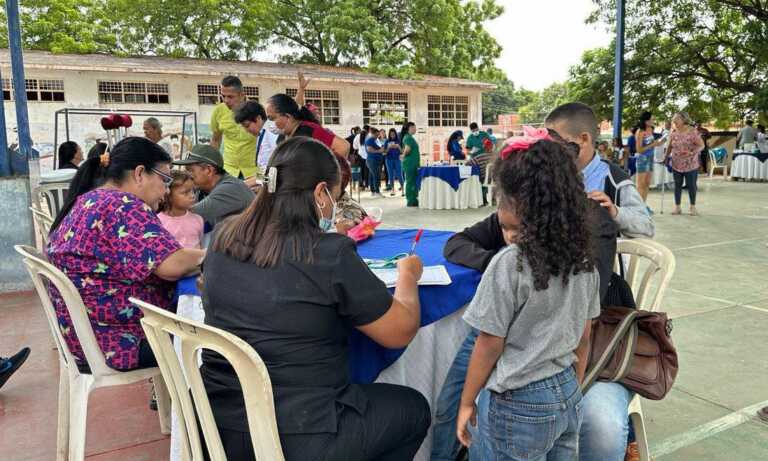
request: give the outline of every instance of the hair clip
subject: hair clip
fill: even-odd
[[[267,189],[269,193],[275,193],[277,185],[277,181],[278,171],[276,167],[269,167],[266,180],[267,180]]]
[[[505,146],[500,153],[500,157],[504,160],[513,153],[528,150],[534,144],[542,140],[553,140],[546,128],[541,128],[537,129],[530,126],[523,126],[524,135],[510,138],[506,141]]]
[[[104,153],[99,156],[100,162],[100,166],[105,168],[109,166],[110,162],[110,155],[108,151],[105,151]]]

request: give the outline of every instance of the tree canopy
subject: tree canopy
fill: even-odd
[[[500,46],[483,27],[484,22],[498,17],[504,9],[493,0],[253,0],[244,3],[239,0],[26,0],[21,6],[23,36],[25,47],[59,53],[83,53],[144,54],[217,59],[252,59],[260,50],[279,48],[278,59],[284,62],[296,62],[338,66],[359,66],[384,75],[409,76],[420,73],[488,80],[501,75],[493,63],[500,53]],[[4,11],[0,28],[0,46],[7,46]]]
[[[625,104],[624,123],[633,123],[641,111],[648,110],[666,116],[677,110],[687,110],[695,119],[710,120],[723,127],[728,126],[742,118],[768,112],[768,50],[764,47],[768,34],[768,4],[761,0],[677,0],[673,2],[658,0],[626,0]],[[607,48],[587,51],[583,56],[581,63],[571,69],[570,88],[574,97],[593,106],[602,117],[610,118],[614,68],[612,45]],[[615,22],[615,0],[593,0],[597,8],[589,20],[613,30]]]

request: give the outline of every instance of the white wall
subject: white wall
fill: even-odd
[[[218,84],[219,76],[193,76],[165,74],[143,74],[85,71],[51,71],[27,70],[26,79],[63,79],[65,88],[65,103],[60,103],[32,101],[28,103],[31,134],[34,142],[39,145],[54,142],[54,111],[65,108],[90,108],[113,109],[117,112],[123,109],[148,110],[169,110],[197,112],[201,134],[207,132],[213,106],[198,105],[197,84]],[[419,140],[423,154],[432,158],[433,146],[436,141],[444,156],[446,139],[456,128],[468,131],[468,127],[432,128],[427,125],[427,95],[469,96],[469,121],[481,121],[482,99],[480,90],[439,87],[387,85],[375,86],[354,85],[349,83],[311,82],[310,89],[331,89],[339,91],[341,102],[341,124],[327,127],[346,138],[352,126],[363,126],[362,111],[362,91],[377,91],[405,92],[409,94],[409,119],[417,124]],[[119,104],[103,105],[98,102],[97,83],[101,80],[156,82],[168,83],[170,104]],[[86,138],[105,137],[99,122],[101,116],[70,116],[70,138],[86,146],[90,145]],[[295,80],[242,79],[245,85],[259,87],[260,102],[264,103],[271,95],[297,85]],[[11,128],[16,126],[14,103],[10,101],[4,103],[10,143],[17,138]],[[158,117],[164,125],[165,131],[178,131],[181,127],[180,119]],[[141,135],[141,120],[137,118],[130,130],[131,134]],[[59,143],[64,139],[64,117],[59,118]],[[3,76],[10,76],[10,69],[2,69]]]

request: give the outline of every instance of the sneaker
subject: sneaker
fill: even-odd
[[[0,389],[5,383],[27,359],[30,353],[30,347],[25,347],[13,356],[8,358],[0,358]]]
[[[390,192],[390,197],[394,197],[396,195],[394,191]]]

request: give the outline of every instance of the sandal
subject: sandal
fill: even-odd
[[[671,215],[680,215],[682,214],[682,210],[680,208],[676,208],[676,209],[672,211]]]
[[[695,208],[691,208],[690,213],[689,211],[690,216],[699,216],[699,214]]]

